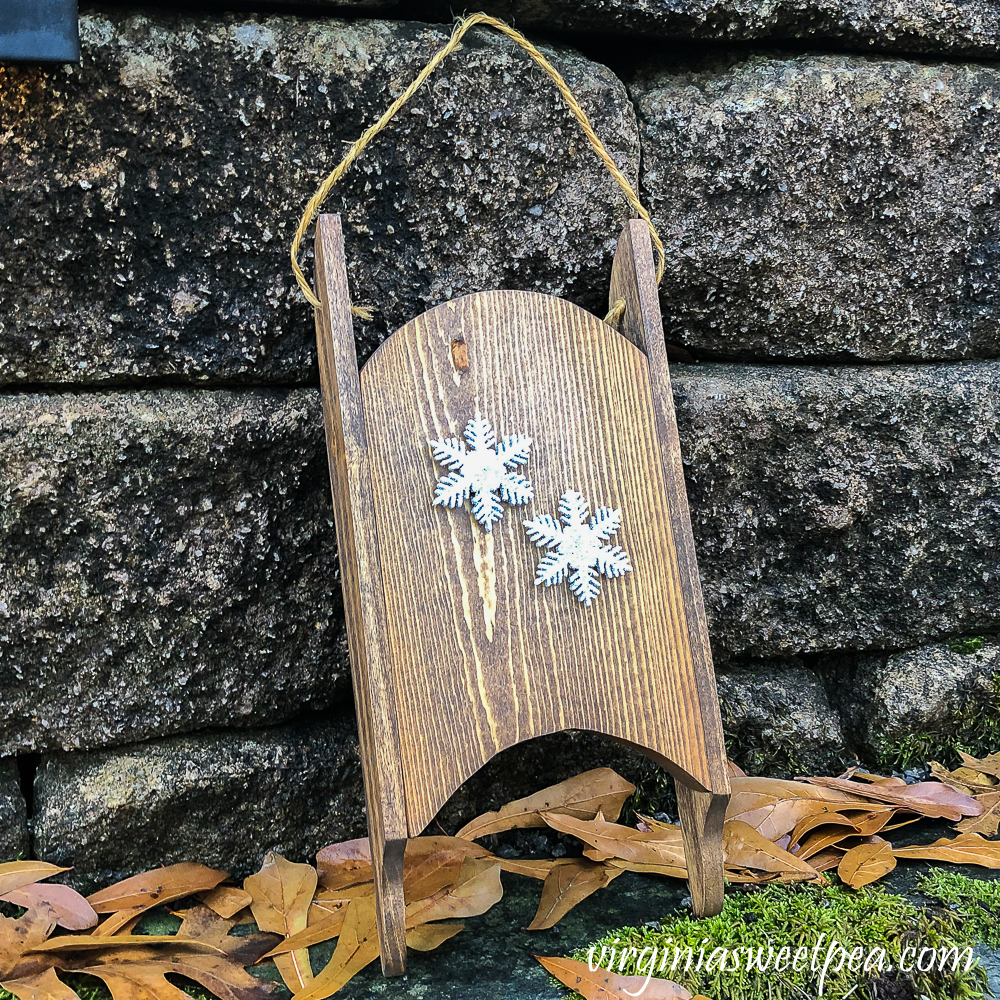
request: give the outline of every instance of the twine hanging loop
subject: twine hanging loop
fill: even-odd
[[[456,50],[468,30],[478,24],[489,25],[515,42],[551,79],[579,124],[589,143],[623,192],[632,209],[647,225],[657,258],[656,279],[658,285],[665,269],[665,250],[648,213],[625,176],[615,163],[591,125],[588,117],[559,72],[525,36],[501,20],[480,12],[459,18],[447,43],[436,52],[405,90],[392,103],[375,123],[367,128],[351,146],[344,157],[326,177],[306,206],[291,244],[291,261],[296,280],[306,299],[317,309],[322,305],[305,276],[299,263],[300,248],[306,232],[330,191],[374,137],[385,128],[400,109],[416,92],[446,57]],[[352,307],[352,313],[366,319],[371,319],[371,310],[366,307]]]

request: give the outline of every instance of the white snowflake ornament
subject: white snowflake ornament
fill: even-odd
[[[542,558],[537,567],[535,583],[550,586],[564,581],[568,573],[571,591],[588,608],[600,592],[600,575],[613,579],[633,570],[627,555],[620,546],[602,545],[621,528],[622,511],[605,507],[599,508],[587,523],[589,504],[579,492],[569,491],[562,495],[559,506],[562,526],[546,514],[523,523],[529,537],[539,547],[554,550]]]
[[[478,414],[467,424],[464,435],[466,443],[454,438],[430,442],[435,461],[453,471],[438,481],[433,504],[456,508],[472,496],[472,513],[487,532],[502,515],[501,499],[511,505],[523,504],[533,499],[533,487],[525,477],[510,470],[527,462],[532,442],[531,438],[515,435],[503,438],[498,445],[495,432],[489,422]]]

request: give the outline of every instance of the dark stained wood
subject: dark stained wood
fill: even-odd
[[[406,970],[405,913],[402,883],[403,856],[407,836],[404,789],[392,672],[385,628],[385,606],[372,500],[372,487],[339,215],[323,215],[318,222],[315,247],[317,290],[324,307],[315,313],[327,449],[336,522],[371,843],[383,973],[398,976]]]
[[[683,781],[677,781],[675,785],[693,913],[697,916],[713,916],[723,909],[725,884],[724,867],[723,832],[725,816],[730,797],[728,793],[698,790]]]
[[[482,292],[440,305],[402,327],[375,353],[357,379],[339,221],[323,215],[317,232],[317,266],[323,309],[317,311],[321,375],[373,845],[381,854],[380,932],[390,954],[385,970],[402,971],[400,896],[394,895],[386,846],[420,833],[459,785],[500,750],[534,737],[571,728],[595,731],[639,748],[677,777],[696,913],[718,912],[722,902],[721,823],[729,790],[719,713],[687,507],[648,234],[627,226],[615,259],[611,299],[625,299],[621,334],[570,302],[529,292]],[[534,502],[506,509],[489,534],[467,512],[432,506],[435,484],[445,470],[434,463],[429,441],[459,436],[478,409],[502,437],[516,432],[533,437],[532,457],[523,471],[535,486]],[[569,488],[582,492],[592,505],[622,508],[623,529],[610,541],[627,549],[634,571],[616,580],[601,579],[601,593],[588,610],[563,584],[548,588],[533,584],[542,553],[526,536],[521,521],[545,513],[557,517],[559,497]]]
[[[686,791],[678,784],[678,797],[689,868],[689,879],[694,912],[704,916],[722,911],[724,888],[722,826],[729,795],[725,748],[701,586],[683,472],[683,468],[650,239],[645,222],[631,220],[621,234],[616,251],[609,294],[609,307],[621,299],[626,304],[620,326],[623,335],[647,354],[658,436],[660,441],[669,513],[674,532],[693,669],[701,703],[713,706],[703,717],[705,745],[711,777],[707,794],[690,786]]]

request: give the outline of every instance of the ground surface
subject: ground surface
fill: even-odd
[[[588,945],[612,927],[637,924],[656,919],[674,910],[688,894],[685,882],[627,873],[582,903],[551,930],[529,933],[523,929],[531,922],[540,897],[541,881],[504,873],[504,898],[485,915],[466,921],[466,929],[434,952],[423,954],[409,952],[409,974],[398,980],[383,980],[377,962],[356,977],[337,995],[349,1000],[367,997],[403,997],[442,1000],[557,1000],[568,995],[566,990],[555,984],[532,954],[566,956],[579,947]],[[318,957],[332,953],[332,943],[313,951],[314,966]]]
[[[627,873],[574,909],[553,930],[530,933],[524,930],[535,912],[542,883],[518,876],[504,874],[505,897],[485,915],[466,921],[466,929],[434,952],[425,954],[409,952],[409,973],[400,979],[384,980],[376,962],[357,976],[337,995],[347,1000],[373,997],[448,1000],[561,1000],[569,993],[555,984],[535,960],[533,954],[566,956],[619,926],[636,925],[670,915],[688,895],[685,882]],[[923,863],[901,862],[898,868],[879,884],[925,905],[929,901],[915,890],[915,877],[931,867]],[[976,952],[986,969],[992,991],[1000,998],[1000,951],[982,946]],[[333,951],[333,942],[311,949],[314,968],[318,971]],[[949,867],[973,878],[1000,877],[1000,873],[964,866]]]

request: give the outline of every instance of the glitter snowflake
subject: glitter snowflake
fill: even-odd
[[[562,495],[559,506],[562,525],[547,515],[523,522],[528,535],[538,547],[554,550],[542,558],[537,567],[535,583],[550,586],[564,581],[569,573],[570,589],[587,608],[600,592],[600,575],[613,579],[633,570],[627,555],[620,546],[606,546],[602,544],[621,529],[622,511],[605,507],[599,508],[587,523],[589,504],[579,492],[569,491]]]
[[[434,504],[456,508],[472,496],[472,511],[475,518],[488,532],[502,514],[501,499],[511,505],[523,504],[533,499],[533,487],[525,477],[510,471],[527,462],[532,442],[530,438],[515,434],[504,438],[498,443],[490,422],[477,414],[465,427],[465,443],[456,438],[430,442],[435,461],[453,471],[440,479],[435,490]]]

